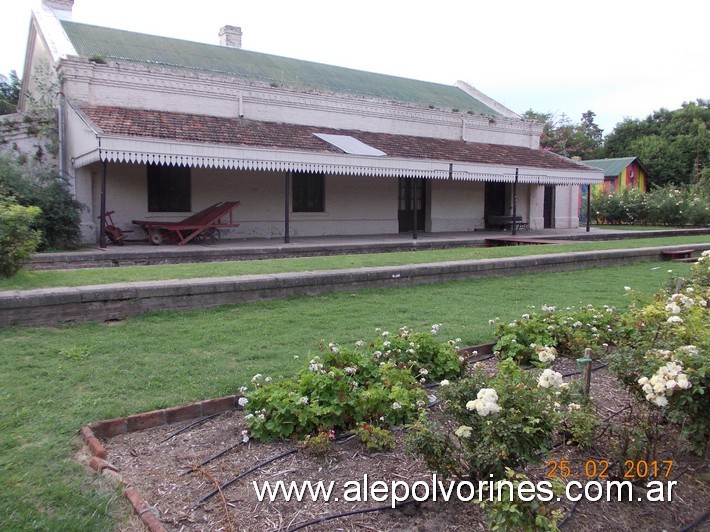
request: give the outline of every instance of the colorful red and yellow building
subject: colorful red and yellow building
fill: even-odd
[[[602,191],[606,194],[619,194],[625,190],[634,188],[645,192],[648,188],[648,170],[637,157],[627,157],[623,158],[616,158],[589,160],[582,161],[585,165],[603,170],[604,174],[603,184],[591,185],[592,196]],[[580,187],[579,202],[579,216],[582,223],[586,222],[586,202],[590,185],[584,185]]]

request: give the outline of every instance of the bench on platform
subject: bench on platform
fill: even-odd
[[[523,228],[528,231],[529,227],[529,224],[523,220],[522,216],[502,215],[489,215],[487,218],[487,225],[490,227],[496,227],[500,229],[505,229],[508,227],[512,228],[514,223],[517,229]]]

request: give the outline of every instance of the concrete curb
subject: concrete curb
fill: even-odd
[[[24,266],[29,270],[63,269],[210,262],[339,255],[403,251],[416,251],[465,247],[481,247],[486,239],[510,234],[502,232],[488,232],[469,236],[448,237],[438,234],[424,234],[416,242],[408,238],[393,240],[391,235],[385,235],[379,240],[377,236],[353,237],[343,237],[346,241],[337,242],[321,241],[282,243],[261,240],[253,242],[236,240],[232,246],[155,246],[126,247],[110,246],[105,249],[92,248],[74,252],[36,253]],[[710,228],[679,229],[640,231],[609,230],[597,232],[572,231],[568,234],[557,234],[549,230],[525,232],[525,236],[556,240],[562,243],[569,241],[618,240],[630,238],[649,238],[669,236],[688,236],[710,234]]]
[[[455,280],[477,279],[520,274],[554,272],[663,260],[663,251],[689,249],[699,252],[709,248],[707,243],[690,245],[578,252],[496,259],[487,259],[382,267],[226,277],[173,280],[0,292],[0,326],[43,326],[67,323],[97,322],[122,319],[158,310],[187,310],[263,300],[282,299],[300,295],[316,296],[322,293],[359,290],[371,288],[401,287]]]

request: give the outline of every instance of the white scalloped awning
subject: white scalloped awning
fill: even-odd
[[[413,158],[405,158],[291,150],[205,144],[130,137],[105,136],[95,131],[85,131],[82,139],[76,139],[75,148],[80,154],[72,157],[73,165],[78,168],[97,162],[130,163],[146,164],[153,163],[195,167],[284,172],[318,172],[335,175],[356,175],[382,177],[396,177],[488,182],[514,182],[517,174],[518,183],[561,185],[594,184],[603,182],[603,171],[591,168],[575,170],[521,167]]]

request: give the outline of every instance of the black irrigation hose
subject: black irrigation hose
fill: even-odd
[[[195,426],[203,423],[221,414],[220,413],[216,413],[208,416],[205,416],[196,420],[184,427],[170,434],[164,439],[159,443],[163,443],[184,432]]]
[[[575,502],[572,507],[563,520],[559,523],[558,528],[562,528],[562,526],[566,524],[571,518],[577,507],[580,503],[582,499],[576,501]]]
[[[205,502],[218,493],[242,478],[264,466],[269,464],[277,460],[298,452],[298,448],[289,450],[260,463],[241,473],[236,477],[220,486],[218,490],[214,490],[199,500],[196,506],[198,506]],[[350,439],[355,436],[354,433],[346,432],[335,438],[335,443],[342,443]],[[242,444],[242,441],[236,444],[209,459],[201,464],[201,466],[225,454],[225,453]],[[193,470],[181,474],[181,476],[187,474]]]
[[[296,453],[300,449],[296,448],[282,453],[262,462],[243,472],[231,480],[228,481],[221,485],[218,489],[214,490],[200,499],[195,506],[199,506],[214,496],[242,478],[262,467],[287,456]]]
[[[331,514],[298,525],[292,528],[288,528],[286,532],[293,532],[318,524],[328,521],[353,515],[363,514],[389,510],[394,509],[398,509],[415,502],[415,499],[408,499],[399,504],[393,506],[387,505],[382,506],[350,511],[337,514]]]
[[[244,444],[244,442],[240,441],[233,445],[213,456],[200,463],[197,467],[202,467],[219,458],[228,452],[239,446]],[[191,473],[195,471],[195,467],[180,474],[179,476],[184,476]]]
[[[562,375],[563,378],[566,377],[577,375],[582,373],[582,371],[576,371],[566,374]],[[593,370],[590,371],[596,371],[600,369],[602,369],[608,366],[608,364],[602,364],[598,366],[591,369]]]
[[[442,403],[446,401],[444,399],[440,399],[429,403],[426,408],[430,409],[437,405]]]
[[[710,516],[710,509],[708,509],[691,523],[685,527],[681,528],[679,532],[686,532],[694,528],[700,524]]]
[[[484,356],[475,360],[473,359],[476,357],[469,357],[464,359],[464,363],[468,363],[472,361],[475,363],[478,362],[482,362],[496,357],[495,353],[490,355]]]

